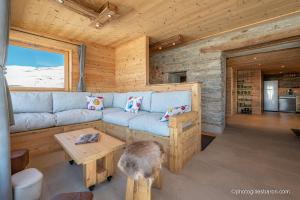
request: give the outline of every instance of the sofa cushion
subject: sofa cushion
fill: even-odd
[[[92,96],[103,97],[104,99],[104,107],[113,107],[113,101],[114,93],[92,93]]]
[[[94,121],[102,119],[102,113],[103,112],[99,111],[84,109],[72,109],[74,110],[69,110],[55,113],[56,119],[56,126],[60,126],[65,125],[74,124],[87,122]]]
[[[117,111],[119,112],[114,112],[104,113],[103,116],[103,121],[110,123],[119,125],[123,126],[127,126],[129,125],[129,121],[134,118],[138,116],[140,116],[148,112],[143,111],[137,112],[139,113],[134,113],[122,111]]]
[[[119,108],[104,108],[104,110],[102,110],[103,115],[113,112],[117,112],[124,111],[123,109]]]
[[[84,92],[54,92],[52,93],[53,97],[53,111],[54,113],[62,111],[70,110],[75,109],[86,109],[87,107],[87,105],[86,96],[90,96],[91,94],[92,93]]]
[[[55,126],[56,123],[55,116],[54,114],[46,113],[21,113],[17,114],[14,114],[15,121],[15,125],[11,127],[11,131],[12,133],[17,132],[28,131],[38,129],[47,128]]]
[[[11,96],[12,100],[13,108],[14,113],[52,113],[53,108],[52,98],[52,94],[49,92],[11,92]]]
[[[174,92],[156,92],[152,94],[151,103],[151,112],[166,112],[168,108],[181,106],[183,105],[187,105],[191,107],[191,92],[189,91],[176,91]]]
[[[134,118],[130,120],[129,124],[129,128],[132,129],[143,131],[146,131],[152,133],[156,135],[163,136],[169,136],[169,131],[168,122],[161,122],[160,120],[163,115],[163,113],[148,113]]]
[[[128,92],[127,95],[127,100],[130,97],[143,97],[142,101],[141,110],[148,111],[152,110],[151,109],[151,96],[153,92],[151,91],[148,91],[144,92]]]
[[[124,109],[127,101],[127,93],[114,93],[113,103],[113,107],[121,108]]]

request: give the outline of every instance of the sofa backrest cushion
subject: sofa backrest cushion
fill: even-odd
[[[68,110],[75,109],[83,109],[87,108],[87,101],[86,96],[90,96],[92,94],[88,92],[54,92],[52,93],[53,99],[53,111],[54,113]]]
[[[92,96],[103,97],[104,99],[104,107],[113,107],[113,101],[114,93],[92,93]]]
[[[147,91],[145,92],[129,92],[128,91],[127,96],[126,100],[127,99],[130,97],[140,97],[144,98],[142,100],[141,110],[148,111],[152,110],[151,109],[151,96],[153,92],[151,91]]]
[[[53,108],[52,95],[50,92],[11,92],[11,94],[13,109],[14,113],[52,113]]]
[[[124,109],[127,101],[127,93],[114,93],[113,102],[113,107],[121,108]]]
[[[151,103],[151,112],[166,112],[168,108],[173,107],[181,106],[183,105],[187,105],[191,106],[191,91],[175,91],[173,92],[155,92],[152,94]]]

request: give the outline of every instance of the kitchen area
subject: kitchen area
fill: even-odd
[[[264,111],[277,112],[284,112],[293,113],[300,112],[300,73],[286,73],[288,74],[266,75],[264,77]]]
[[[288,74],[266,75],[264,78],[264,111],[277,112],[284,112],[293,113],[300,112],[300,73],[286,73]]]
[[[258,115],[269,116],[268,112],[273,115],[283,113],[300,116],[300,45],[300,41],[295,41],[295,42],[287,45],[286,42],[284,45],[280,44],[256,49],[249,49],[242,51],[235,51],[227,53],[226,66],[226,116],[241,115]],[[285,48],[289,45],[294,48]],[[296,49],[295,45],[299,45]]]

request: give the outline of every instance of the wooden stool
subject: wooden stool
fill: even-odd
[[[11,152],[11,174],[14,174],[23,170],[26,168],[29,162],[29,153],[28,149],[18,149],[20,150],[15,150]]]
[[[53,200],[92,200],[93,198],[93,193],[91,192],[74,192],[70,193],[64,193],[56,195],[52,198],[50,199]]]
[[[127,179],[126,200],[151,200],[151,189],[152,185],[157,188],[161,189],[161,178],[160,173],[162,164],[164,157],[164,152],[162,147],[159,143],[151,141],[141,141],[133,143],[127,147],[120,159],[118,165],[122,172],[127,175]]]

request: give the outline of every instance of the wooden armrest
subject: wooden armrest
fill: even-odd
[[[192,111],[190,112],[184,113],[179,115],[173,116],[172,115],[169,119],[169,127],[174,128],[180,127],[179,126],[179,125],[187,122],[191,122],[197,120],[199,117],[198,112]]]

